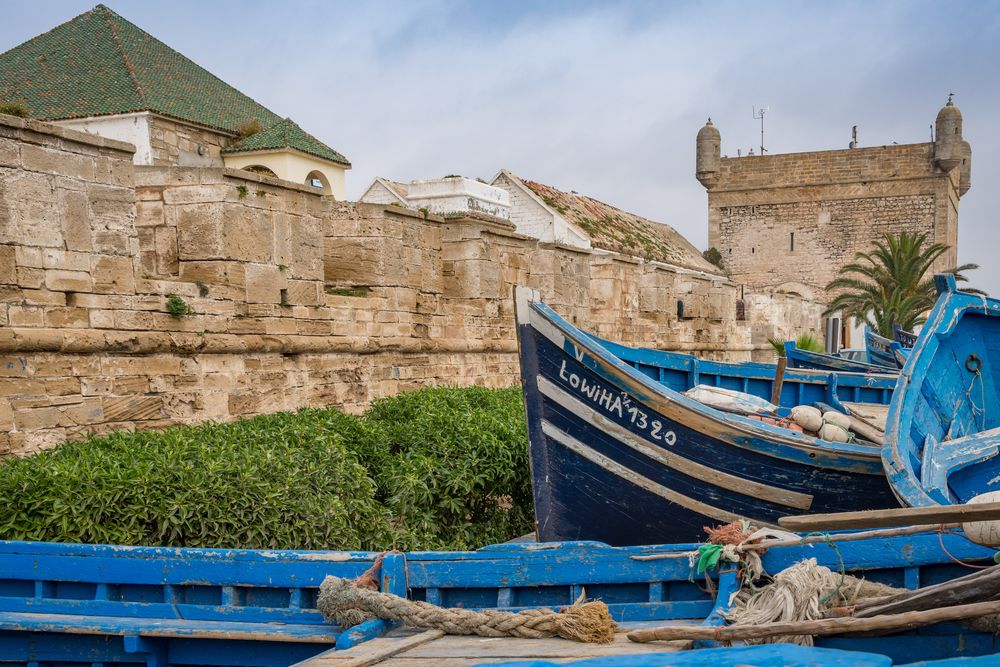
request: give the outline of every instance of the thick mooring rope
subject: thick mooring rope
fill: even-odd
[[[346,628],[358,622],[357,618],[375,618],[401,622],[412,627],[441,630],[449,634],[494,637],[547,638],[556,637],[591,643],[607,643],[613,641],[617,625],[612,619],[605,603],[599,601],[583,602],[582,596],[574,605],[556,612],[549,609],[529,609],[517,613],[491,610],[479,611],[456,608],[443,608],[426,602],[410,600],[357,585],[355,581],[329,576],[321,583],[318,607],[326,619]]]

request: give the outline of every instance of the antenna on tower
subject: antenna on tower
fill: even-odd
[[[762,107],[758,109],[754,105],[753,110],[753,119],[759,119],[761,123],[761,132],[760,155],[764,155],[765,151],[764,142],[764,118],[767,111],[768,113],[769,107]]]

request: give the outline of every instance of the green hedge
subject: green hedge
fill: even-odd
[[[375,402],[367,413],[359,417],[327,409],[306,409],[231,422],[94,437],[33,456],[0,464],[0,539],[239,548],[362,549],[460,549],[509,539],[531,529],[531,503],[524,418],[519,389],[493,390],[474,388],[428,388]]]

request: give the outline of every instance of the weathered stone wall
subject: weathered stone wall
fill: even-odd
[[[931,240],[949,244],[952,250],[941,257],[937,267],[954,266],[957,248],[958,168],[946,173],[934,166],[934,145],[929,143],[868,148],[721,159],[719,174],[708,183],[709,245],[718,248],[733,281],[752,291],[767,291],[792,283],[801,287],[798,291],[808,298],[825,301],[824,287],[857,252],[871,249],[872,243],[886,233],[904,231],[927,232]]]
[[[231,144],[232,138],[223,133],[152,114],[149,119],[149,128],[152,153],[152,164],[158,166],[167,166],[171,165],[221,167],[223,163],[221,150]]]
[[[768,338],[774,338],[784,341],[797,339],[801,334],[810,334],[820,341],[824,341],[825,333],[821,328],[825,303],[803,298],[797,295],[777,292],[745,294],[744,298],[747,317],[747,322],[750,326],[753,348],[752,361],[774,362],[776,358]]]
[[[517,282],[537,286],[552,304],[580,326],[614,339],[730,359],[749,359],[750,341],[746,324],[735,320],[736,287],[723,278],[617,256],[545,244],[516,234],[512,224],[485,219],[424,217],[398,207],[345,204],[318,195],[310,188],[228,169],[132,166],[130,146],[37,123],[0,117],[0,426],[0,453],[27,453],[88,433],[230,418],[310,405],[332,405],[358,411],[374,398],[431,383],[509,385],[518,382],[511,289]],[[191,310],[190,315],[171,314],[169,304]],[[677,317],[677,300],[684,301],[684,320]]]

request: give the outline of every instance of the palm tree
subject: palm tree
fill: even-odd
[[[802,350],[813,352],[826,352],[823,343],[809,333],[804,333],[795,340],[796,348]],[[785,340],[782,338],[772,337],[768,337],[768,341],[774,349],[778,358],[785,357]]]
[[[930,270],[936,259],[950,247],[945,244],[933,243],[925,247],[927,234],[902,232],[897,235],[886,235],[876,243],[873,251],[856,253],[853,261],[840,269],[839,276],[826,286],[827,291],[840,291],[823,314],[828,315],[838,311],[867,325],[882,336],[891,337],[893,324],[898,324],[908,331],[926,321],[926,314],[936,301],[937,296]],[[968,282],[962,272],[978,268],[977,264],[964,264],[945,271],[954,275],[957,282]],[[966,287],[963,291],[984,294],[981,290]]]

